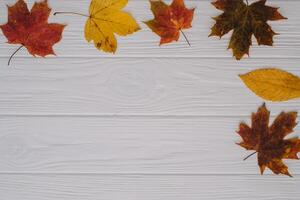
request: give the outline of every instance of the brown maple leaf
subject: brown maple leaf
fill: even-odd
[[[228,49],[232,49],[233,53],[237,60],[240,60],[245,54],[249,55],[249,49],[252,44],[252,34],[257,38],[258,45],[264,45],[273,46],[273,36],[277,34],[273,31],[271,27],[267,22],[269,20],[276,20],[287,19],[278,12],[278,8],[271,7],[265,5],[266,0],[260,0],[248,6],[248,0],[245,5],[244,0],[218,0],[212,3],[217,9],[224,11],[221,15],[213,18],[216,22],[214,26],[211,29],[211,34],[208,36],[217,36],[221,37],[226,34],[233,29],[233,32],[229,44]]]
[[[277,117],[269,128],[269,123],[270,113],[264,104],[258,109],[257,113],[252,113],[252,124],[250,128],[246,123],[241,123],[237,132],[241,137],[243,141],[237,144],[248,150],[254,150],[255,152],[243,160],[245,160],[257,152],[258,164],[262,175],[266,167],[270,169],[276,174],[283,174],[291,176],[288,170],[288,167],[283,163],[282,159],[298,159],[297,153],[300,151],[300,139],[296,137],[289,139],[284,139],[288,134],[292,133],[294,128],[298,124],[296,123],[297,113],[295,112],[283,112],[277,116]]]
[[[48,24],[48,18],[51,10],[48,6],[47,0],[37,3],[35,3],[30,12],[26,3],[22,0],[18,0],[17,3],[12,6],[8,6],[8,22],[0,27],[8,40],[8,43],[13,44],[18,44],[22,45],[18,49],[11,57],[9,60],[9,64],[12,57],[17,51],[23,47],[27,48],[28,52],[34,56],[38,55],[44,57],[50,54],[55,54],[52,47],[53,45],[61,40],[62,36],[62,32],[65,26],[60,24],[52,23]]]
[[[155,18],[152,20],[144,22],[151,30],[161,37],[160,44],[169,43],[173,41],[178,41],[181,32],[185,38],[188,44],[190,44],[187,38],[182,30],[190,28],[193,26],[191,25],[193,18],[195,9],[188,9],[186,8],[183,0],[173,0],[172,4],[170,5],[165,4],[162,0],[154,1],[150,1],[151,5],[151,9],[153,13]]]

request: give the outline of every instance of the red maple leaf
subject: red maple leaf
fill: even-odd
[[[165,4],[162,0],[156,1],[150,1],[151,5],[151,9],[153,13],[155,18],[152,20],[144,22],[151,30],[161,37],[160,44],[169,43],[173,41],[178,41],[181,32],[185,38],[189,45],[190,44],[187,38],[182,31],[183,29],[187,29],[192,27],[191,23],[193,19],[195,9],[188,9],[186,8],[183,0],[173,0],[172,4],[170,5]]]
[[[48,18],[51,10],[48,6],[47,0],[37,3],[35,3],[30,12],[26,3],[22,0],[18,0],[17,3],[12,6],[8,6],[8,22],[0,27],[7,39],[9,44],[19,44],[21,45],[15,53],[10,57],[8,64],[9,64],[11,59],[16,52],[23,47],[27,48],[28,52],[34,56],[38,55],[44,57],[51,54],[55,55],[53,49],[53,45],[61,40],[62,36],[62,32],[65,26],[60,24],[54,23],[48,23]]]
[[[283,139],[288,135],[293,132],[294,127],[297,125],[296,120],[297,116],[297,112],[283,112],[278,115],[270,127],[269,126],[270,113],[266,107],[264,103],[258,110],[257,112],[252,114],[252,124],[250,128],[246,123],[241,123],[239,127],[238,133],[241,137],[243,141],[238,144],[247,150],[254,150],[255,152],[249,156],[244,159],[245,160],[253,154],[257,153],[258,163],[262,175],[266,167],[272,170],[276,174],[283,174],[291,176],[288,170],[288,167],[283,163],[282,159],[298,159],[297,153],[300,151],[300,140],[296,137],[288,139]]]

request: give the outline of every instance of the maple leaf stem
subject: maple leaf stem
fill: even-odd
[[[12,55],[10,57],[8,61],[8,67],[10,65],[11,61],[14,56],[20,49],[24,47],[22,44],[19,48],[18,46],[18,50],[17,48]]]
[[[85,14],[74,12],[56,12],[52,15],[63,14],[70,14],[82,16],[86,17],[90,17],[90,16]]]
[[[189,46],[191,47],[191,45],[187,37],[183,31],[181,29],[180,31],[184,37]]]
[[[258,152],[254,152],[252,153],[243,159],[245,161],[246,160],[257,153]]]

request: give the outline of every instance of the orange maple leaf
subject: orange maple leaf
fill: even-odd
[[[295,112],[283,112],[277,116],[272,125],[269,128],[269,123],[270,113],[264,104],[258,109],[257,113],[252,113],[252,122],[251,129],[246,123],[240,123],[239,129],[237,132],[241,137],[243,141],[237,144],[248,150],[254,150],[255,152],[249,156],[244,159],[245,160],[253,154],[257,153],[258,163],[262,175],[266,167],[270,169],[276,174],[284,174],[290,176],[292,175],[288,172],[288,167],[283,163],[282,159],[298,159],[297,153],[300,151],[300,139],[296,137],[289,139],[284,139],[288,134],[292,133],[294,128],[298,124],[296,123],[297,113]]]
[[[242,0],[217,0],[212,3],[217,9],[224,11],[221,15],[213,18],[216,22],[214,26],[211,29],[211,34],[208,36],[217,36],[221,37],[226,34],[233,29],[233,32],[229,44],[228,49],[232,49],[233,53],[237,60],[240,60],[245,54],[249,55],[249,49],[252,44],[252,34],[257,38],[258,45],[264,45],[273,46],[273,36],[277,34],[272,29],[270,25],[268,25],[267,21],[270,20],[274,21],[275,20],[287,19],[278,12],[278,8],[271,7],[265,5],[266,0],[260,0],[248,6],[248,1],[246,0],[247,4]]]
[[[162,0],[154,1],[150,1],[151,5],[151,9],[154,15],[154,19],[149,21],[144,22],[151,30],[161,37],[160,44],[169,43],[173,41],[178,41],[181,32],[185,38],[189,45],[191,44],[189,42],[182,30],[187,29],[192,27],[191,23],[192,23],[195,8],[191,9],[186,8],[183,0],[173,0],[172,4],[170,5],[165,4]]]
[[[8,22],[5,24],[0,26],[1,29],[8,40],[8,43],[13,44],[18,44],[22,45],[18,49],[11,57],[9,60],[9,64],[12,57],[17,51],[23,47],[27,48],[28,52],[34,56],[38,55],[44,57],[47,55],[51,54],[55,55],[52,46],[56,43],[60,41],[62,37],[62,32],[65,26],[60,24],[52,23],[48,24],[48,18],[51,10],[48,6],[47,0],[37,3],[35,3],[30,12],[26,3],[22,0],[18,0],[17,3],[12,6],[8,6]]]

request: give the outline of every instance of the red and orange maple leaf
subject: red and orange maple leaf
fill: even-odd
[[[145,23],[151,30],[161,37],[160,44],[169,43],[173,41],[178,41],[181,32],[185,38],[189,45],[190,44],[187,38],[184,34],[182,30],[185,29],[191,28],[195,9],[188,9],[186,8],[183,0],[173,0],[172,5],[166,5],[162,0],[154,1],[150,0],[151,5],[151,9],[154,15],[154,20],[146,21]]]
[[[53,45],[60,41],[62,37],[62,33],[65,26],[60,24],[54,23],[48,23],[48,18],[51,10],[48,6],[47,0],[34,4],[30,12],[26,3],[22,0],[18,0],[17,3],[12,6],[8,6],[8,22],[5,24],[0,26],[1,29],[8,40],[8,43],[13,44],[19,44],[23,47],[27,48],[28,52],[34,56],[38,55],[44,57],[50,54],[55,54],[53,50]]]
[[[252,113],[252,124],[250,128],[246,123],[241,123],[237,132],[241,137],[243,141],[237,144],[248,150],[254,150],[257,155],[258,160],[258,164],[262,175],[266,167],[273,171],[273,173],[278,174],[284,174],[290,176],[292,175],[288,172],[288,167],[283,163],[282,159],[298,159],[297,153],[300,151],[300,139],[296,137],[288,139],[284,139],[288,134],[292,133],[294,128],[298,124],[296,123],[297,113],[295,112],[283,112],[277,116],[272,125],[269,127],[270,112],[269,112],[264,104],[258,109],[257,113]]]

